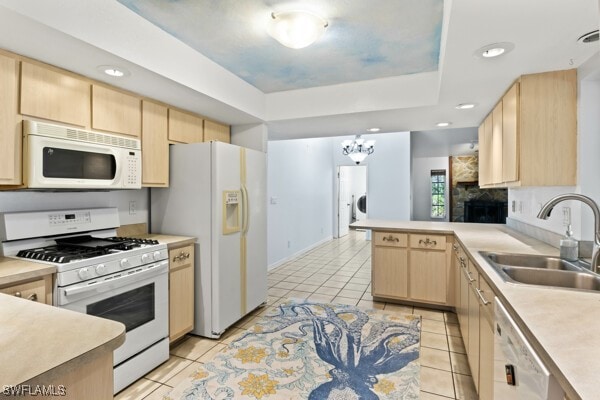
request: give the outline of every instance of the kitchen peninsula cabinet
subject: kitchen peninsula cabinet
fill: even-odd
[[[90,124],[90,115],[91,87],[90,83],[73,75],[48,66],[43,66],[23,61],[21,68],[21,86],[20,113],[25,116],[30,116],[63,123],[89,128]]]
[[[52,305],[52,275],[47,275],[37,278],[14,282],[4,285],[0,285],[0,293],[2,293],[40,303]]]
[[[194,325],[194,244],[175,248],[169,250],[169,325],[169,338],[171,343],[180,338],[184,335],[192,330]]]
[[[555,71],[521,76],[518,81],[511,86],[479,127],[480,161],[479,182],[481,187],[542,186],[576,186],[577,159],[577,71],[573,70]]]
[[[193,143],[202,142],[204,139],[204,122],[201,117],[188,113],[169,108],[168,113],[168,137],[170,141],[180,143]]]
[[[167,187],[169,183],[169,155],[168,132],[168,110],[165,106],[149,101],[143,100],[142,106],[142,185],[148,187]]]
[[[100,85],[92,84],[92,129],[138,137],[138,139],[141,135],[141,124],[142,120],[141,99],[137,97],[109,88]]]
[[[451,262],[450,241],[443,235],[429,235],[414,233],[403,233],[379,231],[375,231],[372,246],[372,296],[380,298],[387,298],[445,305],[453,303],[450,293],[454,291],[453,282],[454,277],[449,273]]]
[[[18,185],[22,184],[22,162],[21,119],[18,113],[18,78],[19,64],[17,60],[0,54],[0,97],[2,100],[0,103],[0,185]]]
[[[208,120],[204,120],[204,136],[203,141],[207,142],[210,141],[219,141],[227,143],[231,143],[230,134],[230,126],[221,124]]]

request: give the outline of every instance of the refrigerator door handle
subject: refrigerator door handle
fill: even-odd
[[[242,184],[241,188],[242,198],[242,234],[246,234],[248,232],[249,226],[249,198],[246,186]]]

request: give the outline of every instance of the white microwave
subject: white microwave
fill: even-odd
[[[82,130],[65,126],[53,125],[30,120],[23,120],[25,159],[25,174],[27,187],[34,189],[141,189],[141,143],[139,139]]]

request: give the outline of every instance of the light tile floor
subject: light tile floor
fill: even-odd
[[[461,399],[473,400],[477,398],[455,313],[382,302],[374,302],[371,296],[371,251],[370,242],[365,240],[364,232],[351,231],[349,235],[328,242],[280,266],[268,274],[268,305],[274,305],[290,298],[356,305],[360,307],[381,309],[422,315],[421,356],[421,388],[420,399],[425,400]],[[159,399],[183,379],[194,372],[198,366],[226,347],[240,332],[254,324],[267,309],[267,307],[257,310],[238,322],[218,340],[189,336],[172,348],[169,360],[115,396],[117,400]]]

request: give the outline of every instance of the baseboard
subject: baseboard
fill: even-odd
[[[325,243],[333,239],[331,235],[307,247],[288,256],[268,266],[268,272],[291,260]]]

